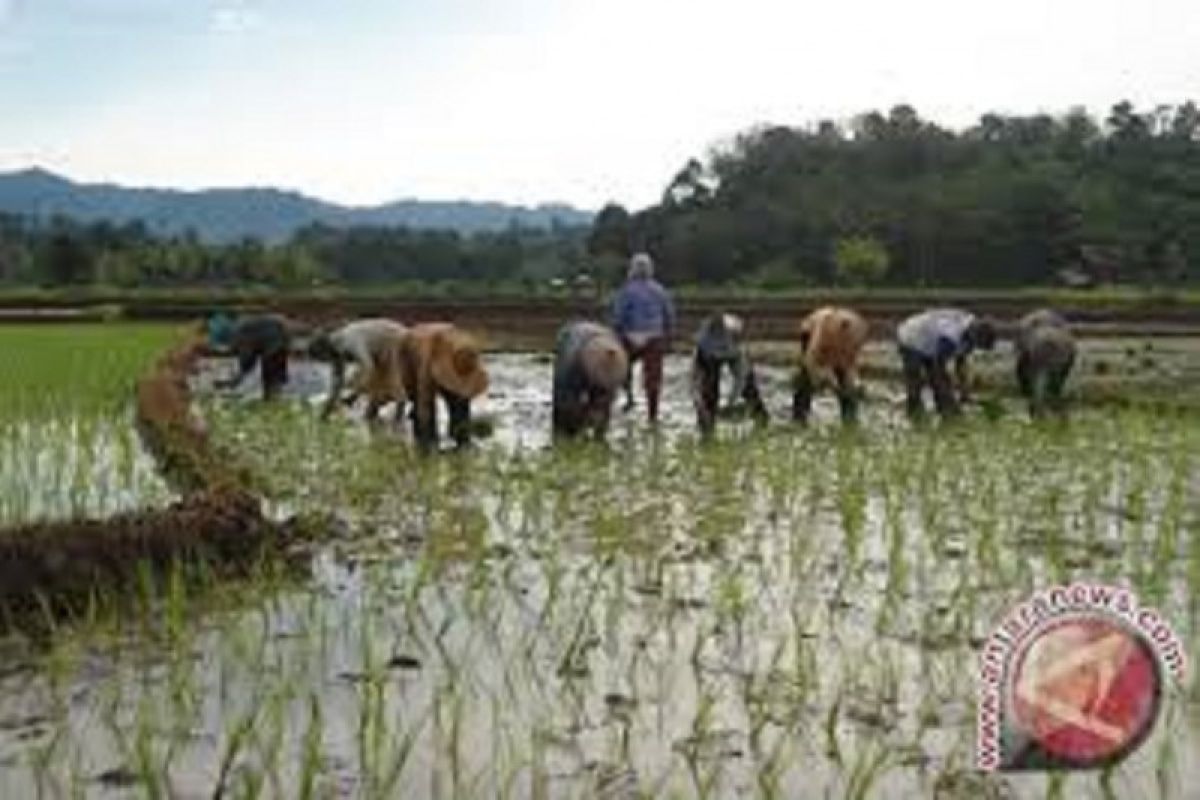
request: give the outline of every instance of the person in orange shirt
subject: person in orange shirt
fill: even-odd
[[[815,310],[802,321],[800,328],[801,353],[799,367],[796,375],[793,399],[793,420],[802,423],[808,422],[814,392],[826,387],[832,387],[837,394],[843,421],[852,422],[856,420],[861,391],[858,382],[858,359],[869,335],[869,326],[859,314],[850,309],[828,306]]]
[[[466,446],[470,439],[470,402],[487,391],[489,377],[482,360],[479,343],[471,336],[450,323],[425,323],[410,327],[401,347],[401,368],[408,397],[413,404],[412,417],[413,435],[422,450],[436,449],[438,438],[436,399],[441,398],[449,412],[449,434],[459,448]]]

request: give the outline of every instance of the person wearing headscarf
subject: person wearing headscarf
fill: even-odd
[[[910,416],[919,417],[924,411],[921,394],[926,384],[931,388],[937,410],[944,418],[959,415],[962,404],[969,399],[969,356],[977,350],[992,350],[997,339],[994,324],[962,309],[939,308],[925,311],[906,318],[897,328],[896,339],[902,361],[906,391],[906,407]],[[954,381],[949,375],[948,364],[954,362]]]
[[[231,343],[234,325],[233,319],[225,311],[215,310],[205,319],[205,330],[208,346],[213,353],[228,353]]]
[[[1039,417],[1048,409],[1060,414],[1065,411],[1063,389],[1076,359],[1077,350],[1075,341],[1067,321],[1058,313],[1047,308],[1029,313],[1019,321],[1015,343],[1017,380],[1021,392],[1028,402],[1031,416]]]
[[[470,438],[470,402],[488,390],[489,378],[481,357],[480,346],[474,338],[450,323],[425,323],[410,327],[401,347],[401,364],[405,389],[414,406],[411,414],[414,438],[421,449],[435,449],[438,439],[437,410],[438,397],[446,405],[449,416],[449,434],[459,448],[466,446]]]
[[[620,338],[629,355],[631,371],[634,363],[641,361],[649,419],[653,423],[658,421],[664,359],[675,324],[675,308],[670,294],[654,277],[654,262],[647,253],[641,252],[631,257],[627,280],[614,298],[612,310],[612,326]],[[632,385],[630,379],[626,384],[627,407],[632,406]]]
[[[731,405],[740,400],[745,401],[751,417],[760,424],[767,422],[768,414],[760,394],[754,369],[742,341],[744,323],[740,317],[727,313],[717,313],[706,319],[698,331],[691,373],[691,389],[699,429],[702,435],[707,437],[713,432],[719,408],[721,375],[726,370],[730,370],[732,381],[729,396]]]
[[[806,423],[810,413],[814,392],[832,386],[837,396],[843,421],[852,422],[856,420],[861,391],[858,380],[858,361],[869,334],[868,324],[860,315],[850,309],[828,306],[815,310],[802,321],[800,328],[800,361],[795,380],[793,399],[793,420]]]
[[[237,388],[255,368],[259,367],[264,399],[269,399],[277,395],[288,381],[288,363],[294,324],[284,316],[277,314],[258,314],[239,318],[232,326],[229,336],[229,349],[237,360],[238,368],[236,375],[227,380],[218,382],[218,387],[230,389]]]
[[[320,334],[311,342],[309,356],[331,364],[332,378],[329,396],[321,415],[326,419],[340,401],[349,406],[362,394],[368,397],[367,420],[373,420],[382,406],[392,401],[396,404],[395,419],[401,421],[407,398],[401,366],[402,348],[408,329],[401,323],[385,318],[373,318],[352,321],[330,332]],[[348,396],[342,397],[348,367],[353,367]]]
[[[602,440],[607,432],[612,404],[618,391],[625,383],[629,369],[627,353],[613,331],[606,326],[590,321],[569,322],[561,328],[556,339],[552,397],[552,425],[555,436],[567,438],[588,434]]]

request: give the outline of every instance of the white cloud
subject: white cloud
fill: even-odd
[[[14,20],[19,9],[19,0],[0,0],[0,30],[9,23]]]
[[[403,196],[491,198],[526,202],[559,199],[595,206],[611,198],[636,206],[654,201],[678,167],[716,142],[758,122],[804,123],[909,101],[928,117],[954,125],[970,124],[982,111],[1061,111],[1079,102],[1098,110],[1125,95],[1140,104],[1182,99],[1200,83],[1200,63],[1191,57],[1200,28],[1200,7],[1187,0],[1163,0],[1171,9],[1135,14],[1114,0],[1019,0],[987,7],[950,0],[808,2],[675,0],[556,3],[551,14],[532,0],[490,0],[482,17],[464,12],[449,18],[430,9],[366,23],[341,15],[336,35],[299,11],[273,14],[265,26],[265,0],[215,0],[209,7],[213,31],[256,36],[214,36],[202,67],[147,75],[145,83],[55,129],[45,122],[29,146],[58,156],[57,165],[86,177],[189,186],[264,183],[301,188],[338,200],[367,203]]]
[[[264,20],[261,12],[245,2],[221,5],[213,9],[210,18],[210,30],[216,34],[227,35],[243,34],[257,30],[262,26]]]

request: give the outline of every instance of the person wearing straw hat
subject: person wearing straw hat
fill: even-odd
[[[217,387],[225,389],[237,389],[255,368],[259,367],[264,399],[270,399],[276,396],[288,381],[288,363],[293,330],[297,327],[287,318],[278,314],[259,314],[240,318],[233,325],[229,333],[229,349],[237,360],[239,370],[232,378],[217,382]]]
[[[975,350],[992,350],[997,339],[994,324],[967,311],[951,308],[937,308],[908,317],[897,326],[896,339],[903,366],[906,389],[906,405],[909,416],[915,418],[923,415],[922,389],[927,385],[931,388],[938,413],[945,417],[957,416],[961,411],[961,403],[967,402],[969,393],[968,359]],[[947,365],[954,360],[955,380],[951,379]]]
[[[419,447],[429,449],[436,447],[438,439],[436,401],[440,397],[447,407],[449,415],[449,434],[459,448],[466,446],[470,438],[470,402],[487,391],[489,379],[481,357],[479,344],[473,337],[450,323],[423,323],[410,328],[404,339],[400,358],[406,392],[414,405],[412,415],[413,435]]]
[[[1077,348],[1069,324],[1060,314],[1048,309],[1042,309],[1028,314],[1020,320],[1015,341],[1017,381],[1022,395],[1028,400],[1030,416],[1039,418],[1048,409],[1060,415],[1065,413],[1064,386],[1076,360]]]
[[[380,408],[390,402],[396,403],[395,419],[398,423],[402,419],[407,397],[401,366],[402,348],[409,329],[395,320],[384,318],[372,318],[352,321],[330,332],[324,332],[315,337],[309,348],[309,357],[330,363],[332,371],[331,387],[321,418],[327,418],[339,402],[350,405],[362,394],[369,399],[365,419],[374,420]],[[348,365],[354,367],[347,397],[342,397]]]
[[[675,309],[670,295],[662,285],[654,279],[654,262],[648,253],[640,252],[631,257],[627,280],[614,298],[612,312],[612,324],[629,356],[631,373],[634,362],[641,361],[649,419],[653,424],[658,420],[664,358],[675,323]],[[631,374],[626,383],[627,408],[632,407],[633,400]]]
[[[849,423],[856,420],[861,391],[858,381],[858,361],[869,334],[868,324],[860,315],[850,309],[828,306],[813,311],[802,322],[800,328],[800,360],[795,379],[792,412],[793,420],[802,423],[808,422],[814,393],[826,387],[832,387],[838,399],[842,420]]]
[[[703,322],[697,335],[691,373],[691,391],[699,429],[702,435],[707,437],[713,432],[719,407],[721,374],[726,368],[732,373],[733,381],[729,395],[731,404],[741,400],[746,402],[749,413],[760,424],[767,422],[768,414],[759,391],[755,372],[741,340],[744,324],[740,317],[727,313],[719,313],[711,316]]]
[[[572,437],[590,433],[595,439],[603,439],[607,432],[612,404],[619,389],[625,384],[629,369],[627,353],[613,331],[604,325],[588,321],[569,322],[561,328],[556,339],[552,400],[552,426],[555,437]]]

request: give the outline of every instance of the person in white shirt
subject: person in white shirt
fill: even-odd
[[[969,381],[968,358],[976,350],[992,350],[996,341],[996,331],[992,323],[964,310],[949,308],[939,308],[925,311],[903,320],[897,328],[896,339],[903,366],[906,389],[906,407],[910,416],[917,417],[924,413],[921,391],[927,384],[932,391],[937,410],[944,418],[960,414],[960,404],[969,399]],[[951,379],[948,368],[949,361],[954,361],[955,380]]]
[[[329,395],[321,415],[326,419],[339,402],[349,406],[363,393],[368,397],[367,420],[373,420],[381,407],[389,402],[396,403],[395,419],[399,422],[402,418],[407,398],[401,366],[402,347],[409,330],[403,324],[387,318],[373,318],[354,321],[317,337],[310,346],[309,353],[312,358],[331,363],[332,381]],[[348,367],[354,367],[355,371],[350,381],[350,393],[342,397]]]

